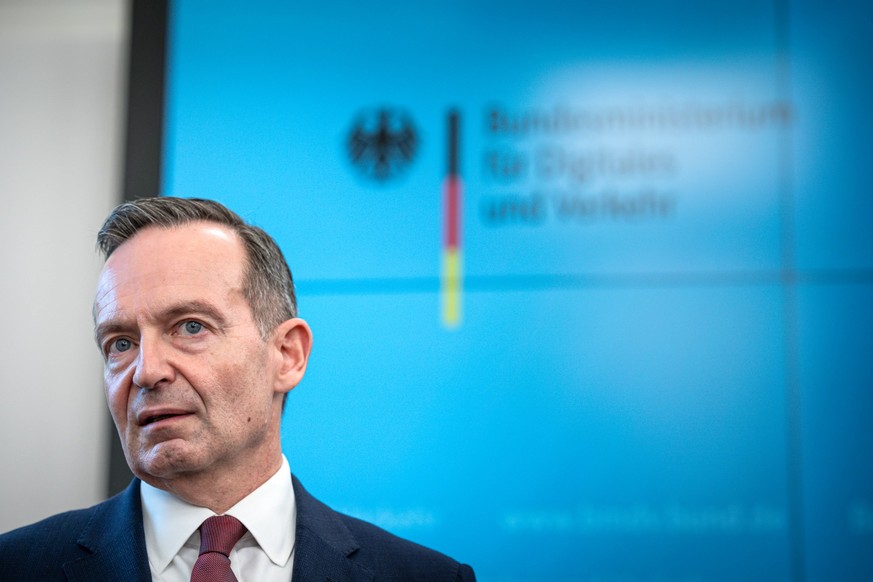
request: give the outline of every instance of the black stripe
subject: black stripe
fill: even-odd
[[[128,200],[159,195],[161,191],[163,130],[164,124],[164,95],[166,60],[166,44],[168,17],[168,0],[133,0],[131,8],[131,20],[128,68],[127,122],[125,140],[123,199]]]
[[[451,177],[458,177],[460,170],[459,162],[460,114],[457,110],[451,110],[448,114],[448,135],[447,140],[448,152],[448,175]]]

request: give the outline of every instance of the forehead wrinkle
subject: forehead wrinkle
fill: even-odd
[[[96,321],[98,313],[98,304],[114,291],[117,286],[117,282],[115,282],[115,275],[105,263],[98,278],[98,284],[92,307],[92,316],[96,325]]]

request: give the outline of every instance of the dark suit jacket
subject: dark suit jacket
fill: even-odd
[[[147,558],[139,490],[140,480],[135,479],[126,490],[112,498],[91,508],[63,513],[0,536],[0,581],[44,581],[61,580],[91,582],[104,580],[151,582],[151,576]],[[472,569],[446,556],[395,536],[368,523],[335,512],[308,494],[295,477],[293,483],[297,506],[296,540],[294,553],[293,582],[432,581],[475,581]]]

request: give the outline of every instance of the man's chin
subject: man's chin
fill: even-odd
[[[180,439],[174,439],[156,444],[141,451],[132,458],[128,456],[128,463],[134,475],[146,482],[160,488],[160,481],[175,479],[185,474],[196,472],[202,467],[202,463],[188,443]]]

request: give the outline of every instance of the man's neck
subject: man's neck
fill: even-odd
[[[164,490],[193,505],[208,508],[218,515],[222,515],[228,510],[264,483],[277,472],[282,465],[281,451],[279,449],[267,462],[251,463],[244,467],[234,468],[217,468],[213,471],[185,474],[169,479],[158,479],[145,477],[144,481],[157,488]]]

